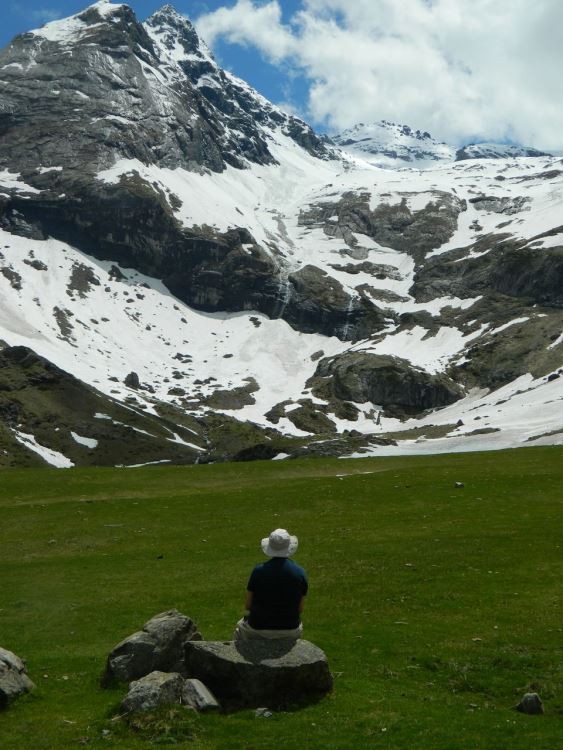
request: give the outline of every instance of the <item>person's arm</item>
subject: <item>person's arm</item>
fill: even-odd
[[[305,607],[305,599],[308,592],[308,588],[309,588],[307,576],[305,572],[306,571],[302,571],[303,578],[302,579],[302,589],[301,587],[302,595],[299,604],[298,611],[300,615],[303,612]]]
[[[252,604],[253,596],[253,592],[248,590],[246,591],[245,600],[245,609],[249,611],[250,611]]]

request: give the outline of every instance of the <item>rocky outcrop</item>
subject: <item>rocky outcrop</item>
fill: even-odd
[[[549,156],[549,154],[534,148],[525,146],[488,143],[469,144],[457,150],[455,156],[455,161],[462,161],[476,159],[492,159],[530,157],[534,157]]]
[[[325,358],[319,362],[315,375],[309,384],[320,391],[326,399],[327,389],[335,398],[358,403],[370,402],[395,415],[414,414],[453,403],[462,396],[462,390],[454,381],[442,374],[434,375],[413,366],[407,360],[385,355],[378,355],[365,352],[345,352],[344,354],[331,358]]]
[[[104,674],[102,678],[102,684],[106,685],[115,680],[121,682],[130,682],[153,672],[178,672],[186,677],[184,655],[186,644],[191,641],[200,641],[202,637],[193,621],[176,610],[171,610],[155,616],[144,625],[142,630],[135,633],[114,647],[108,657]]]
[[[318,267],[308,265],[288,276],[288,297],[285,308],[282,312],[284,318],[298,330],[305,332],[318,332],[327,335],[334,335],[343,340],[351,340],[364,338],[374,331],[380,330],[384,326],[386,315],[378,308],[361,297],[353,297],[346,293],[340,283]]]
[[[322,650],[306,640],[290,641],[256,640],[241,642],[188,642],[186,649],[186,667],[190,676],[200,679],[220,700],[228,705],[240,707],[256,707],[265,705],[276,707],[314,700],[332,689],[333,681],[325,654]]]
[[[26,666],[23,660],[10,651],[0,648],[0,710],[4,709],[9,703],[24,694],[34,689],[35,686],[28,676]]]
[[[507,215],[509,216],[519,214],[525,211],[529,211],[531,207],[531,199],[523,196],[518,196],[514,198],[507,196],[491,196],[483,195],[478,197],[472,198],[469,201],[477,210]]]
[[[563,308],[563,239],[561,247],[551,247],[548,252],[525,241],[513,240],[508,234],[487,236],[466,250],[450,252],[428,260],[417,272],[412,291],[417,300],[423,301],[446,295],[469,297],[494,293],[520,299],[529,303]]]
[[[328,236],[343,239],[351,249],[359,249],[360,244],[355,234],[366,235],[382,245],[411,255],[420,262],[428,252],[439,247],[450,239],[456,229],[459,214],[467,209],[466,202],[453,194],[441,191],[433,191],[428,197],[428,201],[424,209],[410,210],[407,194],[397,203],[381,203],[373,209],[370,207],[371,197],[369,193],[346,192],[338,202],[326,202],[310,206],[300,214],[300,224],[309,227],[321,227]],[[356,259],[365,261],[366,255],[356,254]]]
[[[47,192],[31,199],[14,194],[4,208],[3,223],[13,233],[20,233],[23,226],[28,234],[37,233],[44,237],[53,236],[99,259],[116,261],[125,267],[133,267],[148,275],[161,279],[174,295],[196,309],[208,312],[256,310],[272,318],[283,318],[298,330],[333,335],[345,340],[362,338],[381,328],[385,317],[382,311],[361,296],[353,297],[345,292],[341,284],[320,268],[308,265],[283,277],[282,270],[277,261],[258,245],[246,229],[238,228],[221,233],[206,227],[187,229],[180,224],[167,200],[136,174],[122,178],[118,185],[78,180],[74,183],[75,197],[68,196],[64,204]],[[69,185],[61,185],[61,190],[69,190]]]

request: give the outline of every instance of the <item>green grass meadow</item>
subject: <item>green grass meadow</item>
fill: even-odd
[[[9,470],[0,473],[0,644],[25,658],[37,689],[0,714],[0,750],[57,750],[76,747],[138,749],[162,744],[184,748],[264,750],[382,748],[389,750],[550,750],[563,747],[563,533],[563,449],[555,447],[477,454],[355,460],[308,460],[139,469]],[[203,717],[181,708],[158,713],[132,727],[113,719],[125,689],[102,690],[97,683],[109,649],[155,614],[174,607],[195,619],[206,639],[228,639],[240,614],[250,567],[262,559],[258,540],[280,525],[301,538],[296,560],[309,572],[310,592],[304,616],[305,636],[325,650],[335,677],[334,693],[308,708],[256,719],[253,711]],[[545,704],[544,716],[524,716],[511,709],[527,690],[538,690]]]

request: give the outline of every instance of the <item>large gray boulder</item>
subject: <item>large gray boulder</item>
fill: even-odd
[[[320,648],[305,640],[256,640],[241,642],[188,642],[186,648],[186,666],[189,676],[201,680],[223,704],[229,707],[257,707],[261,706],[280,707],[312,701],[331,690],[333,681],[326,656]]]
[[[6,649],[0,648],[0,709],[5,708],[9,702],[30,691],[35,687],[34,683],[28,678],[25,662],[12,652]]]
[[[128,693],[120,705],[121,710],[128,713],[151,710],[163,705],[180,704],[184,685],[184,680],[181,675],[175,672],[171,673],[155,671],[136,681],[131,682]]]
[[[107,685],[114,681],[129,682],[145,676],[155,671],[168,672],[178,672],[185,675],[184,653],[186,644],[190,641],[203,639],[195,623],[188,617],[175,610],[170,610],[157,615],[147,622],[141,631],[136,632],[115,646],[108,657],[104,674],[102,678],[102,684]]]

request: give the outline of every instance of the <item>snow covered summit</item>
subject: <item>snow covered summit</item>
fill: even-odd
[[[398,163],[404,166],[421,166],[442,161],[452,161],[454,157],[454,149],[444,143],[437,142],[428,132],[413,129],[409,126],[383,120],[379,122],[368,124],[360,123],[332,137],[332,141],[349,153],[379,166],[392,166]]]
[[[368,124],[360,123],[332,137],[332,141],[345,152],[379,167],[390,168],[415,167],[419,169],[434,166],[438,162],[448,162],[475,159],[494,159],[549,156],[551,155],[531,147],[493,143],[480,143],[468,145],[457,149],[445,143],[436,141],[428,132],[383,120],[379,122]]]

